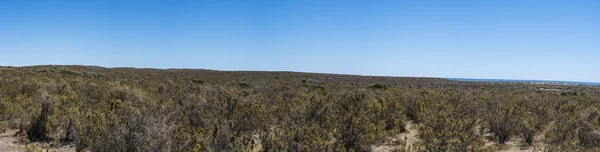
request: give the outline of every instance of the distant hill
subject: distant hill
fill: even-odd
[[[236,80],[245,79],[260,80],[260,78],[303,79],[310,81],[317,82],[321,81],[326,82],[349,83],[363,84],[380,83],[384,83],[392,85],[427,84],[441,84],[451,82],[441,78],[404,77],[374,76],[346,75],[342,74],[309,73],[305,72],[277,71],[223,71],[204,69],[160,69],[144,68],[122,67],[108,68],[96,66],[68,65],[39,65],[37,66],[9,67],[0,67],[0,69],[15,70],[22,72],[29,72],[40,73],[45,72],[58,73],[67,71],[71,71],[77,73],[93,72],[110,77],[125,73],[132,73],[146,75],[168,75],[176,77],[201,79],[210,80]]]
[[[205,69],[163,69],[145,68],[123,67],[108,68],[97,66],[71,65],[37,65],[33,66],[24,66],[20,67],[0,66],[0,72],[5,71],[45,74],[57,73],[66,76],[81,76],[106,77],[106,79],[120,77],[124,74],[132,74],[132,76],[167,76],[179,79],[201,79],[208,82],[217,83],[232,81],[267,81],[273,79],[281,79],[289,81],[305,81],[315,83],[339,83],[365,85],[380,83],[390,85],[400,85],[416,87],[453,87],[458,86],[469,87],[473,87],[488,83],[502,84],[506,83],[515,84],[556,85],[589,86],[600,86],[600,83],[564,81],[526,80],[488,79],[458,78],[437,78],[415,77],[370,76],[339,74],[313,73],[285,71],[224,71]]]

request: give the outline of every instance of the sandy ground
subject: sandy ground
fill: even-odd
[[[418,125],[411,122],[407,122],[406,127],[407,131],[400,134],[396,138],[400,144],[396,145],[390,144],[381,146],[373,147],[372,151],[377,152],[390,152],[396,150],[402,151],[403,149],[411,152],[414,147],[419,142],[418,133]],[[542,139],[544,137],[538,136],[534,142],[534,146],[526,147],[521,145],[523,142],[518,138],[513,138],[503,145],[498,145],[493,141],[488,140],[485,146],[491,146],[498,147],[498,152],[527,152],[542,151],[543,143],[538,139]],[[0,134],[0,152],[25,151],[27,145],[19,144],[17,138],[12,136],[18,131],[16,130],[9,130],[4,133]],[[48,149],[43,149],[43,151],[56,152],[75,152],[75,147],[71,146],[65,146],[63,147],[55,147]],[[259,143],[258,146],[254,147],[253,151],[262,151],[262,146],[261,148]],[[34,143],[39,150],[42,150],[38,143]]]
[[[396,140],[400,140],[401,145],[386,145],[375,147],[371,150],[374,152],[390,152],[396,150],[401,150],[403,149],[408,151],[415,147],[419,140],[418,135],[418,126],[411,121],[406,124],[406,132],[400,133],[396,139]]]
[[[18,143],[18,139],[12,136],[19,130],[8,130],[0,135],[0,152],[16,152],[25,151],[27,145],[21,144]],[[47,149],[42,149],[39,143],[32,143],[36,149],[41,150],[45,152],[74,152],[76,151],[75,147],[70,146],[56,147],[51,148]]]
[[[373,147],[372,152],[389,152],[397,150],[402,151],[414,151],[414,147],[417,146],[418,142],[420,141],[418,135],[419,131],[418,129],[418,125],[411,122],[408,122],[406,125],[407,132],[402,133],[396,138],[405,144],[395,145],[385,145],[381,146]],[[524,146],[523,143],[524,143],[521,139],[517,137],[513,137],[503,145],[498,145],[495,141],[487,140],[484,147],[496,147],[496,152],[534,152],[543,151],[544,143],[540,140],[544,138],[544,137],[540,135],[535,138],[534,142],[534,146]]]
[[[9,130],[4,133],[0,134],[0,152],[20,151],[21,151],[25,150],[24,149],[18,145],[17,140],[16,138],[12,137],[17,131],[18,130]]]
[[[497,146],[502,148],[497,152],[534,152],[543,151],[545,144],[540,140],[543,139],[543,136],[537,136],[534,141],[533,146],[524,146],[524,141],[517,137],[512,137],[505,145],[499,146]],[[487,142],[491,142],[493,141],[489,141]]]

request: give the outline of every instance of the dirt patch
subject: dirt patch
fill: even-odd
[[[416,124],[411,121],[406,123],[406,131],[398,135],[394,140],[399,140],[401,144],[397,145],[387,145],[379,146],[372,148],[373,152],[389,152],[398,150],[402,151],[403,148],[405,152],[406,151],[411,151],[415,149],[418,145],[418,143],[420,140],[418,137],[419,130],[418,129],[418,124]]]
[[[51,152],[75,152],[76,150],[75,146],[70,145],[58,147],[44,148],[43,149],[43,144],[39,143],[31,143],[27,145],[18,143],[19,139],[18,138],[13,136],[14,134],[18,132],[18,130],[8,130],[0,135],[0,152],[19,151],[25,151],[29,147],[34,149],[46,151]]]
[[[420,140],[418,136],[419,131],[418,128],[418,124],[416,124],[411,121],[406,124],[407,131],[400,134],[395,138],[400,141],[398,145],[390,144],[379,146],[373,147],[372,152],[380,152],[403,151],[420,151],[417,149],[423,150],[418,147]],[[483,139],[481,140],[485,140],[484,148],[495,151],[502,152],[531,152],[544,151],[546,145],[543,141],[544,137],[543,135],[537,135],[534,141],[533,146],[525,146],[523,140],[517,136],[514,136],[508,141],[504,144],[501,145],[491,140]],[[484,135],[484,137],[490,138],[491,134]]]
[[[20,145],[16,142],[19,141],[14,137],[12,136],[19,130],[9,130],[1,134],[0,135],[0,151],[22,151],[24,150],[23,147],[19,146]]]

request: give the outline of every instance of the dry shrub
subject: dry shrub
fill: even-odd
[[[380,113],[390,109],[400,109],[400,107],[394,107],[393,101],[389,101],[372,97],[378,94],[372,92],[354,91],[348,91],[350,92],[345,92],[336,100],[335,113],[333,113],[335,130],[333,133],[335,138],[334,147],[344,151],[369,151],[372,145],[378,145],[384,143],[388,138],[397,133],[404,127],[402,125],[392,129],[385,129],[400,123],[402,119],[396,116],[397,120],[386,121],[385,115],[381,115]],[[395,111],[395,114],[389,114],[392,115],[401,115],[401,111]],[[392,124],[387,124],[387,122],[392,122]]]
[[[126,68],[108,69],[93,67],[70,66],[63,68],[56,66],[26,67],[0,72],[0,124],[7,129],[21,128],[19,135],[28,135],[32,141],[73,144],[81,151],[310,151],[370,151],[372,147],[386,144],[404,130],[405,120],[412,120],[420,127],[419,134],[420,142],[413,149],[427,151],[486,151],[481,149],[484,138],[475,131],[491,132],[499,144],[514,136],[521,136],[527,144],[532,144],[536,136],[544,135],[548,151],[594,151],[599,145],[598,104],[600,91],[596,88],[577,86],[554,86],[571,93],[562,96],[560,92],[539,90],[539,85],[464,83],[446,81],[441,79],[362,77],[335,75],[264,72],[224,72],[220,71],[133,69]],[[52,70],[34,70],[43,68]]]
[[[477,115],[477,112],[473,104],[469,103],[466,99],[466,95],[453,91],[444,91],[446,92],[438,93],[434,92],[422,93],[422,95],[427,96],[423,109],[423,119],[422,126],[419,133],[425,148],[432,151],[471,151],[478,150],[483,144],[477,140],[478,138],[474,129],[478,121],[477,117],[472,117]]]
[[[542,130],[544,130],[547,124],[551,119],[550,112],[549,114],[550,107],[548,103],[553,102],[547,99],[535,96],[531,96],[519,102],[517,106],[525,108],[523,112],[518,125],[518,130],[517,130],[527,145],[532,145],[535,138],[535,136],[539,135]]]
[[[427,95],[427,92],[420,92],[418,95],[412,94],[405,95],[403,102],[404,101],[405,114],[408,119],[413,121],[415,123],[419,123],[423,121],[423,110],[424,102],[423,104],[425,98],[423,96]]]
[[[491,101],[487,103],[487,111],[488,111],[485,115],[485,120],[487,123],[490,132],[494,135],[495,139],[499,144],[503,144],[510,139],[510,137],[516,134],[518,130],[519,119],[522,115],[522,111],[519,107],[515,106],[515,102],[510,99],[504,100]]]
[[[27,136],[30,142],[31,141],[35,142],[44,141],[48,141],[52,140],[49,135],[48,127],[47,129],[48,120],[48,116],[51,114],[52,110],[52,104],[49,98],[50,98],[48,94],[45,91],[40,97],[41,102],[42,106],[41,111],[36,117],[32,118],[29,129],[27,131]]]
[[[49,136],[48,135],[48,129],[46,125],[48,121],[48,116],[50,112],[50,103],[46,103],[48,102],[42,104],[42,110],[39,115],[39,116],[33,119],[32,118],[31,126],[28,130],[27,132],[27,136],[30,141],[35,141],[33,142],[42,141],[47,141],[51,140]]]

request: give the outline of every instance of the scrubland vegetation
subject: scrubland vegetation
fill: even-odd
[[[23,144],[38,142],[54,145],[74,145],[78,151],[370,151],[375,147],[385,145],[404,145],[395,151],[492,151],[502,149],[504,144],[512,140],[523,146],[538,146],[540,151],[600,151],[600,87],[472,83],[423,78],[364,77],[356,76],[282,72],[231,72],[175,69],[167,70],[70,66],[35,66],[17,68],[5,67],[0,68],[0,132],[8,130],[18,130],[14,137],[20,138]],[[408,143],[397,136],[410,131],[404,127],[409,123],[418,127],[418,142]],[[560,88],[560,91],[545,91],[538,88]]]

